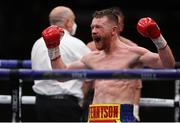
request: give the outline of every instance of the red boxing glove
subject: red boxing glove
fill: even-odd
[[[149,17],[144,17],[146,18],[142,18],[138,21],[137,26],[137,30],[142,36],[146,37],[151,38],[151,39],[158,49],[162,49],[166,47],[167,46],[167,42],[166,41],[161,34],[160,30],[157,24],[154,20]]]
[[[56,58],[60,57],[60,53],[59,48],[60,41],[62,37],[64,34],[64,30],[61,28],[57,26],[53,25],[48,27],[42,32],[42,36],[45,42],[46,46],[48,49],[48,54],[51,60],[55,60]]]
[[[44,40],[47,47],[48,48],[54,48],[58,46],[59,46],[61,37],[63,36],[64,32],[65,31],[61,28],[57,26],[53,25],[48,27],[42,32],[42,36]]]
[[[149,17],[145,17],[145,18],[140,19],[137,24],[137,31],[142,35],[145,37],[150,37],[148,38],[154,39],[158,38],[160,35],[160,30],[158,26],[154,20]]]

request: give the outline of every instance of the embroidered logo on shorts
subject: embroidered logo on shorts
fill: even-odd
[[[94,105],[90,105],[89,110],[89,115],[88,119],[89,123],[98,122],[112,122],[110,123],[116,122],[114,123],[120,122],[120,104],[92,104]]]

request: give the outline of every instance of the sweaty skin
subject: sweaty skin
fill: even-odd
[[[95,42],[96,48],[101,51],[93,51],[83,57],[82,59],[67,66],[63,62],[60,57],[55,60],[51,61],[53,69],[85,69],[104,70],[108,70],[115,69],[113,70],[126,69],[142,68],[145,66],[156,68],[173,68],[175,64],[175,61],[169,46],[157,51],[159,53],[154,53],[144,48],[137,46],[131,46],[127,45],[120,40],[117,33],[116,27],[110,22],[106,16],[99,18],[93,18],[91,26],[92,32],[92,37]],[[133,80],[96,80],[95,87],[95,92],[93,102],[94,104],[107,103],[119,103],[134,104],[134,96],[137,85]]]

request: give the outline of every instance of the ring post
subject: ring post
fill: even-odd
[[[20,96],[22,96],[18,94],[20,94],[19,91],[21,91],[20,84],[19,76],[17,70],[13,69],[12,71],[11,69],[10,75],[10,79],[12,91],[11,101],[12,105],[12,121],[13,123],[20,122],[21,122],[21,114],[20,114],[21,112],[19,106],[21,106],[21,101],[19,100],[21,100]]]
[[[180,80],[175,80],[175,93],[174,106],[174,120],[175,122],[179,122],[180,120]]]

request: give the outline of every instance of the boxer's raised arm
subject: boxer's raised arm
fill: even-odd
[[[175,67],[175,60],[171,50],[166,41],[163,37],[160,31],[160,29],[157,24],[153,19],[149,17],[144,17],[146,18],[142,18],[138,21],[137,26],[137,30],[142,36],[150,38],[156,46],[158,50],[159,60],[158,58],[157,62],[158,64],[158,60],[162,63],[162,66],[160,67],[171,68]],[[152,62],[156,62],[157,61],[152,61]]]
[[[42,36],[43,38],[47,48],[48,48],[48,54],[51,61],[52,68],[55,69],[81,69],[86,68],[86,65],[80,60],[77,61],[72,63],[73,64],[65,65],[61,58],[60,50],[59,45],[61,45],[61,38],[62,38],[64,34],[64,30],[61,28],[57,26],[53,25],[48,27],[44,30],[43,29]]]

